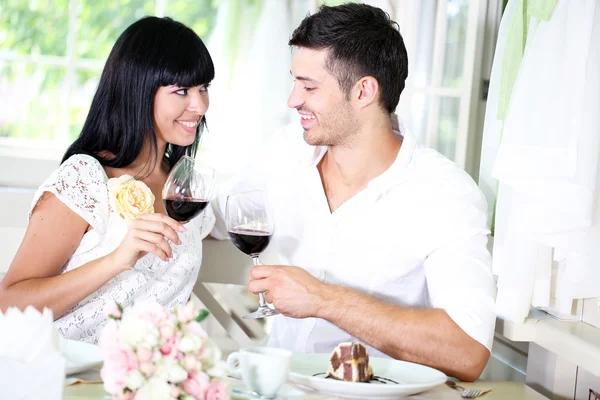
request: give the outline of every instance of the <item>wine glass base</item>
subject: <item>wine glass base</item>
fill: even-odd
[[[255,319],[268,317],[277,315],[281,314],[278,311],[267,306],[263,306],[265,307],[260,307],[255,311],[247,315],[243,316],[243,319]]]

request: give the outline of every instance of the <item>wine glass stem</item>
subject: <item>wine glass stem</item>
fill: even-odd
[[[264,294],[262,293],[263,292],[259,293],[259,306],[262,307],[267,307],[266,302],[264,298]],[[258,254],[254,255],[252,255],[252,258],[254,266],[256,266],[261,265]]]

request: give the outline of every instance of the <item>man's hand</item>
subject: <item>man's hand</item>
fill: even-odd
[[[284,315],[295,318],[304,318],[316,316],[317,310],[322,304],[321,294],[326,284],[317,279],[301,268],[293,266],[254,266],[250,273],[250,280],[248,286],[249,291],[256,294],[261,292],[265,292],[265,299],[268,303],[272,303],[277,310]]]

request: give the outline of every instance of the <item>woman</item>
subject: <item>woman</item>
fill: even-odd
[[[39,188],[34,198],[28,226],[23,242],[0,286],[0,308],[33,306],[39,309],[51,307],[56,320],[55,325],[66,338],[95,343],[105,320],[103,309],[114,300],[126,307],[135,301],[154,300],[167,307],[183,304],[188,300],[197,277],[202,255],[201,241],[210,231],[215,221],[210,208],[184,226],[166,215],[161,192],[169,171],[182,156],[195,154],[201,132],[205,126],[204,115],[209,105],[208,86],[214,76],[214,66],[205,45],[193,31],[182,24],[167,18],[148,17],[134,23],[122,33],[109,55],[81,135],[68,149],[61,165]],[[126,176],[135,177],[141,201],[153,212],[139,215],[129,222],[125,217],[130,210],[119,209],[121,204],[111,201],[124,187],[118,184],[128,178],[112,179]]]

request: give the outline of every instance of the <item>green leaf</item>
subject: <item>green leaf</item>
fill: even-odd
[[[209,313],[210,314],[208,310],[204,309],[202,310],[201,310],[199,314],[196,318],[195,321],[197,322],[201,322],[208,317]]]

